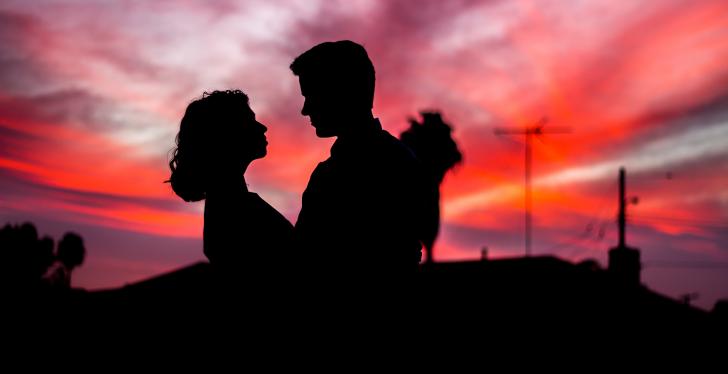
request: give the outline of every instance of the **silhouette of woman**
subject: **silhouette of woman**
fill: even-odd
[[[201,98],[190,103],[181,122],[172,159],[169,163],[171,171],[170,183],[175,193],[187,202],[205,200],[203,242],[204,252],[216,272],[225,276],[227,281],[235,281],[252,274],[261,275],[276,270],[285,259],[284,255],[291,247],[293,227],[283,216],[256,194],[248,191],[244,176],[246,169],[253,160],[264,157],[267,152],[266,127],[255,119],[255,113],[250,109],[248,97],[240,90],[205,92]]]

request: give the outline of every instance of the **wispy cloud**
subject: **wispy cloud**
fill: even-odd
[[[324,40],[353,39],[366,46],[377,68],[376,113],[394,135],[407,126],[406,118],[425,108],[442,109],[465,153],[465,164],[447,178],[443,187],[444,228],[438,258],[479,257],[480,242],[488,242],[493,254],[518,254],[522,226],[522,140],[495,137],[492,130],[495,126],[525,126],[546,115],[553,126],[572,126],[572,134],[547,137],[536,143],[534,176],[537,237],[541,248],[555,247],[583,234],[590,221],[609,222],[612,186],[619,165],[628,167],[630,189],[644,196],[643,214],[728,221],[723,170],[727,168],[728,122],[724,100],[728,79],[728,4],[718,0],[641,2],[589,1],[332,1],[101,2],[9,1],[0,4],[0,153],[1,190],[11,197],[0,201],[6,211],[98,227],[96,235],[110,235],[108,229],[169,238],[173,236],[200,238],[200,207],[184,204],[161,182],[168,177],[167,157],[185,105],[206,90],[240,87],[250,95],[252,108],[269,128],[270,156],[253,164],[248,180],[253,188],[293,220],[300,207],[300,195],[315,164],[327,156],[330,142],[316,138],[300,112],[302,100],[288,65],[297,54]],[[719,246],[721,238],[709,229],[652,221],[643,224],[655,246],[679,242],[689,246]],[[591,237],[569,247],[582,255],[598,254],[608,237],[595,241]],[[662,176],[660,185],[648,176]],[[665,181],[667,171],[676,177]]]

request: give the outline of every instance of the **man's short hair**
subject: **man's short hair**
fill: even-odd
[[[373,102],[375,82],[375,71],[372,63],[364,47],[354,42],[347,40],[332,42],[325,42],[317,45],[297,57],[289,67],[295,75],[300,77],[305,76],[316,82],[324,89],[334,89],[364,104],[368,105],[370,110],[373,106]]]

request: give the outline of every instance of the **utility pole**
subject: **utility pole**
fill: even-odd
[[[526,143],[525,146],[525,192],[524,196],[525,212],[525,253],[528,258],[531,254],[532,238],[532,188],[531,184],[532,164],[532,136],[540,136],[544,134],[559,134],[570,133],[571,129],[567,127],[550,127],[546,130],[544,127],[548,120],[545,116],[533,125],[521,128],[495,128],[493,132],[497,135],[524,135]]]
[[[624,167],[621,167],[619,171],[619,198],[618,225],[619,237],[618,248],[626,248],[626,207],[627,203],[626,198],[626,173]]]
[[[640,276],[641,270],[640,253],[639,249],[629,247],[626,242],[626,211],[628,203],[636,204],[639,200],[635,197],[629,200],[626,195],[626,172],[623,166],[619,171],[619,210],[618,217],[619,239],[618,246],[609,250],[609,266],[608,271],[620,285],[627,287],[637,287],[640,283]]]

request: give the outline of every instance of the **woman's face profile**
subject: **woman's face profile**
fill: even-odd
[[[267,127],[261,123],[257,121],[255,114],[249,106],[245,105],[241,113],[241,118],[237,119],[233,125],[238,128],[239,134],[233,141],[240,145],[239,152],[242,162],[249,162],[266,156],[268,143],[265,134],[267,131]]]

